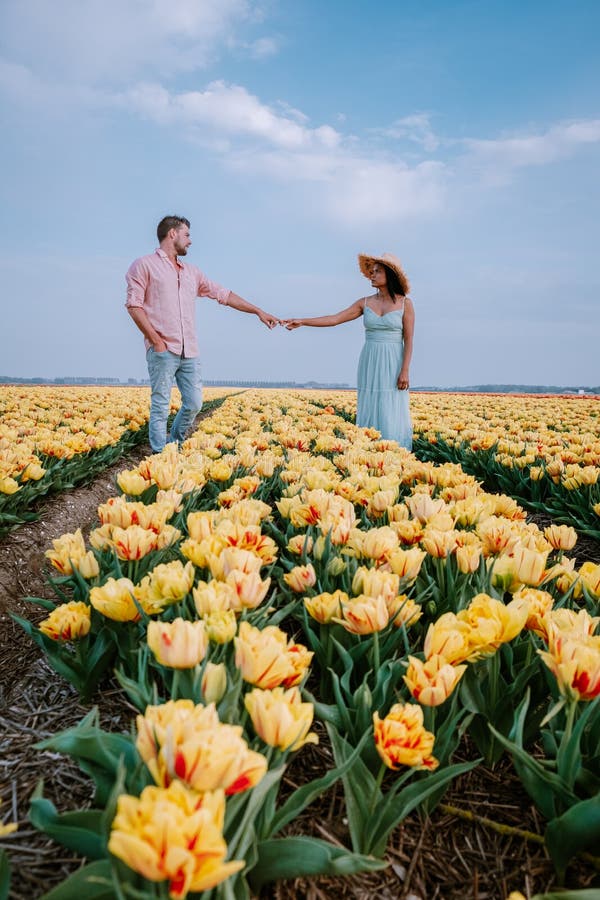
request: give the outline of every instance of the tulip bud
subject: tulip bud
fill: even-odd
[[[216,664],[207,662],[204,671],[201,684],[202,695],[206,704],[214,703],[218,704],[226,692],[227,686],[227,669],[224,663]]]

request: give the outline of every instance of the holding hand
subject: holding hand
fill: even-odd
[[[282,324],[279,318],[273,315],[260,310],[258,313],[258,316],[261,322],[266,325],[269,329],[273,329],[277,325]]]
[[[304,324],[302,319],[288,319],[286,320],[282,320],[280,324],[284,325],[287,330],[293,330],[300,327]]]

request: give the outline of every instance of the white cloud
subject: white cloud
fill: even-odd
[[[4,0],[0,6],[0,51],[58,80],[82,79],[92,83],[119,83],[125,78],[138,77],[144,73],[159,73],[164,77],[182,71],[192,71],[205,67],[233,40],[238,29],[256,18],[252,0],[109,0],[9,0]],[[266,55],[276,51],[274,40],[257,38],[253,43],[255,53]]]
[[[581,146],[600,142],[600,119],[559,122],[539,134],[525,134],[503,137],[493,140],[485,140],[471,139],[464,142],[467,152],[465,162],[490,182],[504,183],[509,180],[514,170],[525,167],[546,165],[571,156],[579,150]]]
[[[339,132],[327,125],[311,128],[306,125],[305,118],[295,110],[285,114],[280,114],[239,85],[228,85],[222,81],[216,81],[209,84],[205,90],[171,93],[159,84],[141,84],[116,99],[119,104],[161,124],[177,124],[191,128],[208,129],[212,134],[227,137],[235,136],[254,139],[267,144],[292,150],[311,146],[332,148],[338,145],[341,139]]]
[[[427,214],[439,210],[443,202],[445,169],[441,163],[429,161],[410,167],[401,160],[372,157],[357,149],[357,142],[328,125],[310,127],[304,114],[281,103],[274,107],[266,105],[240,85],[230,85],[218,80],[208,85],[204,91],[173,93],[156,84],[139,85],[119,98],[119,104],[165,126],[185,126],[205,147],[216,146],[224,164],[238,171],[260,175],[288,183],[303,182],[313,186],[308,197],[313,208],[319,208],[338,222],[349,225],[394,221],[410,216]]]
[[[375,133],[383,137],[398,140],[408,140],[421,146],[427,152],[432,152],[438,149],[440,141],[431,126],[428,113],[417,113],[395,120],[390,126],[380,129],[374,129]]]

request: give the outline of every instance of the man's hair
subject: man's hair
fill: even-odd
[[[174,215],[169,216],[165,216],[158,224],[157,229],[157,236],[159,243],[165,239],[171,229],[177,229],[183,226],[191,227],[189,220],[183,217]]]

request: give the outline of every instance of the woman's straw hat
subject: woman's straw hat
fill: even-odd
[[[375,256],[364,254],[358,254],[359,267],[364,276],[370,279],[372,270],[374,263],[380,263],[392,270],[398,277],[404,296],[409,293],[410,287],[408,279],[402,267],[400,260],[393,254],[385,252],[380,256]]]

